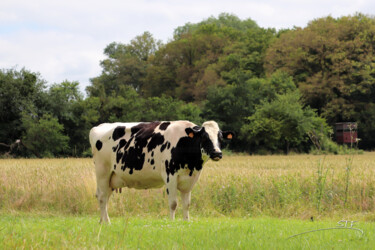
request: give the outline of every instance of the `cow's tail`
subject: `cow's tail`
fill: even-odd
[[[95,127],[94,127],[90,130],[89,134],[89,138],[92,154],[93,156],[96,150],[95,145],[96,138],[95,137]]]

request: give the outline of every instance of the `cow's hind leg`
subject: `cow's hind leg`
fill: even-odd
[[[112,189],[110,186],[110,174],[104,172],[97,169],[97,191],[96,195],[99,203],[101,214],[100,223],[105,223],[110,224],[110,219],[109,219],[107,207],[109,198],[112,193]],[[101,168],[99,169],[105,169],[103,168],[105,167]]]
[[[170,212],[170,216],[171,220],[174,220],[175,218],[175,214],[177,206],[177,178],[170,175],[167,184],[166,183],[168,197]]]
[[[189,210],[191,199],[191,192],[181,192],[182,205],[183,209],[183,219],[188,221],[189,219]]]
[[[108,208],[107,210],[108,205],[108,201],[110,196],[112,192],[112,190],[109,186],[109,179],[105,181],[98,181],[97,196],[98,201],[99,203],[101,214],[100,223],[106,223],[110,224],[110,220],[108,214]]]

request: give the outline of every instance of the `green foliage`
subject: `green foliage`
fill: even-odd
[[[307,133],[312,130],[314,125],[322,125],[318,123],[324,122],[309,108],[304,107],[300,100],[301,98],[299,91],[295,90],[295,91],[286,93],[282,95],[278,94],[274,100],[262,102],[253,115],[248,118],[248,123],[241,128],[241,136],[243,137],[253,145],[253,148],[265,148],[274,151],[281,148],[284,148],[286,153],[288,153],[291,147],[297,148],[308,139]]]
[[[313,21],[304,29],[298,28],[284,33],[268,48],[265,65],[269,74],[280,69],[289,73],[293,78],[304,97],[305,103],[315,109],[333,126],[335,122],[350,121],[356,121],[361,124],[368,123],[368,115],[372,116],[375,99],[375,44],[374,40],[375,34],[375,18],[360,14],[335,19],[331,17],[317,19]],[[374,127],[364,126],[361,135],[362,143],[367,146],[373,143]]]
[[[81,116],[85,111],[79,107],[83,102],[83,94],[79,90],[79,82],[71,82],[65,81],[59,84],[53,84],[48,90],[48,106],[47,108],[48,112],[58,119],[58,122],[63,125],[64,129],[63,133],[69,137],[69,146],[73,151],[68,153],[74,156],[78,156],[82,151],[87,143],[81,139],[88,137],[86,135],[89,130],[82,130],[82,124],[83,122]],[[88,109],[87,112],[91,112]]]
[[[65,130],[70,139],[69,143],[71,150],[70,155],[76,157],[83,156],[87,156],[83,153],[89,150],[91,152],[88,135],[90,130],[94,125],[98,124],[100,117],[100,108],[101,106],[99,98],[95,97],[90,97],[83,100],[76,102],[72,107],[71,111],[73,115],[74,119],[72,120],[75,122],[68,124],[64,124]]]
[[[125,85],[120,88],[118,92],[113,92],[109,95],[105,97],[100,98],[101,100],[100,117],[99,121],[102,122],[129,121],[139,121],[141,113],[139,111],[143,105],[143,99],[139,97],[139,95],[134,88]],[[95,97],[94,95],[89,98]]]
[[[173,97],[164,96],[164,95],[160,97],[151,97],[146,99],[142,108],[143,111],[141,120],[150,120],[148,121],[157,120],[161,121],[164,120],[189,120],[193,122],[200,123],[202,119],[199,117],[200,113],[200,109],[195,105],[191,103],[187,104],[182,101],[171,98]]]
[[[206,33],[210,32],[215,33],[213,32],[228,34],[242,33],[246,33],[250,29],[259,28],[255,21],[251,20],[252,19],[240,20],[237,16],[230,14],[226,13],[222,13],[216,18],[211,16],[211,17],[197,24],[188,23],[175,29],[174,36],[175,40],[180,39],[183,35],[191,33],[200,32]]]
[[[70,152],[64,153],[74,156],[87,155],[89,145],[87,136],[91,127],[104,122],[125,122],[163,120],[190,120],[199,124],[205,120],[217,120],[224,130],[233,130],[239,135],[230,145],[230,150],[264,153],[294,150],[301,152],[315,151],[311,145],[317,147],[317,152],[338,154],[349,152],[345,146],[335,144],[331,138],[331,128],[335,122],[357,121],[359,130],[360,146],[367,149],[375,148],[375,63],[374,56],[375,18],[359,14],[338,18],[327,17],[314,20],[305,28],[278,31],[260,28],[252,19],[242,20],[231,14],[224,13],[195,24],[189,23],[176,29],[172,40],[164,45],[147,32],[135,37],[128,44],[112,42],[104,50],[105,59],[100,62],[102,73],[91,79],[91,84],[86,88],[87,98],[80,92],[76,81],[51,84],[48,90],[40,75],[24,70],[0,70],[0,152],[9,152],[10,146],[26,132],[22,124],[22,113],[33,114],[40,119],[45,113],[56,117],[64,129],[61,133],[69,137]]]
[[[22,120],[22,125],[25,129],[25,133],[22,139],[25,146],[34,154],[39,157],[50,157],[67,154],[69,148],[68,144],[69,140],[69,137],[63,134],[63,125],[59,124],[58,119],[51,116],[52,115],[45,114],[39,119],[33,115],[31,116],[24,114]]]
[[[237,83],[255,76],[264,76],[263,63],[266,47],[274,35],[273,30],[265,30],[257,26],[255,22],[249,19],[242,21],[237,16],[226,14],[222,14],[217,18],[212,17],[197,24],[187,24],[175,30],[175,39],[159,50],[150,61],[151,65],[148,69],[148,75],[147,80],[144,86],[144,93],[148,96],[159,96],[163,94],[169,95],[188,102],[201,102],[205,100],[208,93],[208,89],[213,86],[223,86],[229,84]]]
[[[21,120],[22,116],[22,112],[35,112],[39,114],[43,113],[46,105],[45,82],[41,80],[38,74],[30,72],[24,69],[18,71],[14,69],[10,69],[8,70],[0,70],[0,142],[7,144],[13,143],[16,139],[20,139],[21,135],[24,131]]]
[[[104,53],[108,58],[102,61],[101,65],[103,69],[102,75],[92,79],[92,85],[87,87],[87,91],[90,96],[101,96],[110,95],[119,91],[125,86],[132,86],[135,90],[140,91],[145,81],[146,71],[148,64],[147,62],[162,44],[160,41],[155,40],[149,32],[144,32],[142,35],[138,36],[127,45],[120,43],[111,43],[105,48]]]
[[[256,77],[263,77],[265,74],[263,65],[265,52],[273,38],[275,34],[275,31],[270,29],[269,30],[259,28],[257,29],[249,29],[243,37],[234,42],[229,46],[225,48],[225,53],[219,60],[216,67],[217,70],[225,81],[230,84],[237,83],[242,80],[247,80]]]
[[[313,154],[319,155],[324,154],[334,154],[338,155],[355,154],[363,154],[363,150],[361,150],[357,148],[351,148],[346,145],[340,145],[333,141],[330,136],[329,134],[325,134],[319,131],[318,136],[314,130],[309,133],[309,136],[314,145],[315,146],[311,146],[310,153]]]
[[[248,118],[258,112],[258,116],[262,116],[261,111],[257,111],[261,103],[270,102],[276,98],[276,97],[291,91],[296,91],[296,87],[293,82],[291,77],[282,72],[276,72],[268,78],[253,78],[245,82],[237,84],[228,85],[222,88],[216,87],[209,89],[206,103],[203,109],[203,116],[208,119],[212,119],[218,121],[222,124],[223,129],[230,129],[239,132],[241,131],[241,136],[233,143],[236,150],[253,152],[253,147],[260,144],[252,140],[252,136],[247,135],[249,129]],[[267,149],[272,149],[276,150],[280,147],[280,143],[275,143],[271,146],[272,141],[276,140],[279,141],[281,137],[285,135],[279,133],[280,121],[270,120],[266,117],[262,117],[262,120],[254,121],[253,127],[257,123],[263,128],[267,122],[269,131],[264,131],[266,138],[259,134],[258,140],[264,140],[261,144],[268,144]],[[285,101],[274,105],[288,105]]]

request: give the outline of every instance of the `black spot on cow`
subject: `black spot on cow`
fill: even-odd
[[[124,154],[122,151],[118,150],[116,154],[116,162],[119,163],[122,158]]]
[[[119,149],[117,153],[121,152],[121,168],[124,172],[126,169],[130,169],[128,174],[132,174],[134,170],[142,170],[145,160],[145,153],[143,153],[143,149],[147,146],[148,152],[152,151],[153,149],[164,142],[164,137],[159,133],[154,133],[155,129],[161,122],[152,122],[150,123],[141,123],[131,128],[131,137],[125,145],[124,149],[122,150]],[[134,142],[132,146],[131,144],[132,140]]]
[[[131,137],[127,143],[126,144],[124,150],[127,150],[129,147],[131,143],[134,138],[135,137]]]
[[[153,134],[150,141],[147,146],[148,152],[152,151],[154,149],[158,146],[163,144],[164,140],[164,136],[159,133],[155,133],[157,134]]]
[[[126,140],[125,139],[121,139],[119,143],[116,147],[117,150],[116,155],[116,162],[119,163],[121,158],[122,158],[123,154],[122,148],[127,144]]]
[[[167,184],[169,181],[169,172],[168,174],[169,163],[167,159],[165,162],[165,167],[167,171]]]
[[[113,152],[116,152],[118,148],[119,145],[114,146],[116,147],[112,147]]]
[[[162,145],[160,149],[161,152],[163,152],[166,148],[169,149],[171,145],[169,141],[168,141]]]
[[[125,139],[121,139],[118,145],[120,150],[122,148],[123,148],[126,144],[127,143]]]
[[[171,123],[169,122],[162,122],[164,123],[160,124],[159,129],[162,130],[166,130]]]
[[[115,141],[124,136],[125,135],[125,131],[126,127],[124,126],[119,126],[115,128],[112,135],[113,140]]]
[[[114,170],[116,170],[116,164],[114,164]]]
[[[135,136],[133,135],[135,134],[140,130],[141,130],[142,127],[140,126],[141,124],[138,125],[131,128],[131,137]]]
[[[122,166],[121,168],[124,172],[126,168],[130,169],[129,174],[132,174],[134,170],[141,170],[143,166],[145,158],[145,153],[139,153],[139,152],[136,148],[132,147],[131,147],[126,151],[125,151],[121,161]]]
[[[160,149],[160,152],[163,152],[167,146],[168,142],[164,144],[163,144]]]
[[[167,187],[166,191],[169,196],[169,191]]]
[[[97,150],[100,151],[103,145],[103,143],[99,140],[97,140],[96,145]]]
[[[153,170],[155,170],[155,166],[154,165]]]
[[[186,168],[190,170],[189,175],[191,176],[194,170],[200,171],[202,168],[203,163],[201,149],[201,144],[206,151],[211,146],[207,141],[207,137],[209,140],[208,134],[203,130],[200,136],[195,136],[192,138],[188,137],[188,136],[180,138],[176,146],[171,149],[171,159],[168,165],[166,162],[166,168],[167,176],[172,175],[182,168]]]
[[[155,161],[154,163],[154,159],[152,159],[150,163],[152,165],[154,165]]]
[[[152,151],[151,156],[152,158],[154,155],[154,151]]]

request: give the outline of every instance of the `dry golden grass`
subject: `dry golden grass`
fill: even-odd
[[[366,153],[362,155],[347,156],[323,156],[303,155],[281,156],[226,156],[219,162],[209,161],[205,166],[200,179],[192,193],[192,201],[191,212],[192,216],[219,216],[223,215],[238,216],[252,216],[265,215],[283,217],[308,218],[312,216],[334,216],[338,217],[351,215],[362,216],[371,220],[375,218],[375,153]],[[98,207],[95,195],[96,185],[94,169],[92,159],[1,159],[0,164],[0,209],[4,211],[21,211],[44,212],[70,214],[98,214]],[[127,214],[143,216],[166,217],[168,213],[167,196],[164,188],[160,189],[146,190],[123,189],[122,195],[114,193],[110,200],[109,209],[110,216]],[[328,170],[321,200],[321,212],[317,208],[317,172],[319,161],[324,171]],[[350,157],[354,157],[351,167],[348,195],[348,202],[344,204],[347,168]]]
[[[0,160],[0,207],[5,209],[24,210],[67,211],[75,213],[91,211],[95,203],[92,197],[94,197],[95,178],[91,160],[87,159],[9,159],[5,160]]]

